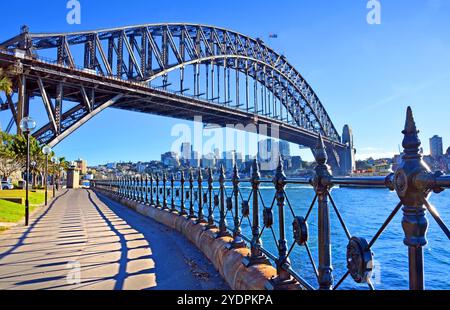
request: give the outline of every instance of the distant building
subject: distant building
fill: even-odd
[[[110,163],[106,164],[106,167],[109,169],[116,169],[117,168],[117,164],[115,163]]]
[[[192,158],[193,147],[189,142],[185,142],[183,143],[182,143],[180,151],[181,157],[181,158],[185,164],[189,164],[190,159]]]
[[[276,170],[278,163],[278,159],[280,154],[279,147],[279,143],[272,139],[267,139],[259,141],[258,146],[258,160],[260,164],[262,171],[272,171]]]
[[[136,169],[135,167],[137,173],[141,174],[145,173],[147,166],[147,164],[140,162],[139,161],[136,165]]]
[[[178,156],[179,155],[175,152],[168,152],[161,155],[161,161],[166,167],[173,168],[177,168],[180,166],[180,162]]]
[[[202,168],[207,168],[214,169],[216,166],[217,160],[215,155],[211,153],[204,156],[203,157],[201,161],[201,164]]]
[[[450,147],[449,147],[446,152],[446,157],[445,155],[447,166],[447,173],[450,173]]]
[[[79,159],[74,162],[75,163],[75,167],[82,173],[80,174],[86,174],[87,172],[87,161],[82,159]]]
[[[232,172],[236,163],[236,151],[230,151],[228,152],[224,152],[223,156],[224,164],[226,172]]]
[[[284,159],[291,157],[290,147],[290,143],[286,141],[280,141],[279,144],[279,152]]]
[[[192,168],[199,168],[200,166],[200,157],[198,152],[196,151],[192,151],[191,153],[191,157],[189,161],[189,166]]]
[[[302,158],[299,156],[293,156],[291,159],[291,169],[296,170],[301,170],[303,167],[302,162]]]
[[[443,156],[443,142],[442,137],[435,135],[430,140],[430,154],[434,159],[438,159],[439,157]]]

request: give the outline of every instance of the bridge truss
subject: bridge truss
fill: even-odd
[[[21,34],[0,44],[1,66],[14,69],[16,98],[8,96],[3,108],[12,110],[13,116],[9,129],[29,112],[29,97],[41,97],[50,121],[34,134],[42,144],[55,145],[104,109],[110,107],[192,120],[194,114],[203,116],[204,122],[222,125],[233,123],[276,125],[280,127],[280,138],[312,148],[319,134],[323,136],[336,162],[340,162],[338,152],[346,148],[330,118],[315,92],[302,76],[285,58],[268,47],[264,42],[227,29],[195,24],[151,24],[102,30],[71,33],[33,34],[24,26]],[[16,51],[23,51],[23,55]]]

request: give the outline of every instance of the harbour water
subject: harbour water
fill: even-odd
[[[334,188],[331,193],[346,225],[352,236],[363,237],[369,242],[395,208],[399,201],[397,194],[386,189],[368,189]],[[388,290],[399,290],[408,289],[408,265],[407,248],[403,243],[404,234],[401,226],[402,210],[400,210],[372,248],[374,255],[374,270],[372,279],[375,289]],[[428,213],[429,229],[427,233],[428,245],[424,248],[425,258],[425,273],[426,289],[441,290],[450,290],[450,250],[448,239],[432,217]],[[310,206],[315,194],[312,188],[306,185],[288,185],[286,190],[287,196],[285,211],[285,224],[288,250],[293,243],[293,230],[292,225],[294,216],[305,216]],[[333,272],[336,284],[347,271],[346,250],[348,239],[330,203],[332,258]],[[317,288],[317,279],[305,248],[296,245],[290,255],[291,264],[293,269],[313,286]],[[275,202],[273,206],[273,215],[274,219],[273,232],[269,229],[264,229],[262,236],[263,247],[277,257],[278,228],[278,210]],[[432,205],[436,207],[445,223],[450,223],[450,190],[439,194],[432,194],[429,199]],[[318,265],[317,234],[317,203],[308,219],[309,231],[309,245],[313,259]],[[262,212],[263,207],[270,207],[274,201],[275,192],[273,184],[263,183],[260,187],[261,192],[260,209],[261,227],[263,227]],[[340,289],[368,289],[367,284],[357,284],[349,277],[341,284]],[[239,204],[244,200],[252,201],[250,184],[242,183],[240,187],[241,192]],[[241,227],[243,235],[251,239],[251,219],[243,218]],[[226,182],[226,197],[232,197],[233,191],[232,183]],[[227,224],[229,228],[233,228],[233,219],[231,213],[227,212]],[[220,184],[214,183],[214,194],[218,196]],[[214,212],[215,220],[219,221],[219,209],[215,208]],[[208,208],[206,203],[203,210],[206,218]],[[189,197],[185,201],[186,211],[189,207]],[[203,184],[203,193],[207,193],[207,184]],[[180,200],[175,198],[176,205],[180,206]],[[188,183],[185,183],[185,191],[189,191]],[[180,184],[176,181],[175,189],[180,188]],[[167,198],[169,206],[171,198],[169,194]],[[197,183],[195,182],[194,194],[197,190]],[[194,200],[196,212],[198,207]],[[166,189],[171,188],[168,182]]]
[[[333,198],[352,236],[363,237],[369,242],[399,202],[397,194],[384,189],[363,189],[335,188],[332,192]],[[408,289],[408,265],[407,248],[403,243],[404,234],[401,226],[402,214],[401,209],[386,230],[377,241],[373,247],[375,267],[372,281],[376,289],[388,290]],[[450,289],[450,254],[449,241],[432,217],[428,215],[430,225],[427,236],[429,242],[425,250],[425,280],[427,289]],[[346,271],[346,248],[348,240],[336,215],[330,205],[332,253],[335,283],[342,278]],[[314,197],[314,193],[311,187],[291,185],[286,191],[290,202],[296,216],[305,216]],[[291,255],[292,268],[314,286],[318,283],[306,251],[304,247],[296,246]],[[446,223],[450,222],[450,192],[444,192],[438,195],[432,194],[429,201],[435,206]],[[310,235],[309,245],[314,259],[317,265],[317,206],[308,220]],[[270,231],[264,231],[262,239],[264,247],[273,253],[277,253],[273,235]],[[292,243],[292,226],[293,218],[288,206],[285,208],[288,249]],[[261,191],[264,202],[268,207],[273,200],[274,194],[273,186],[262,186]],[[367,285],[356,284],[350,276],[341,285],[340,289],[367,289]],[[278,228],[277,207],[274,206],[274,234],[278,237]],[[243,230],[246,235],[250,233],[248,225],[243,222]],[[243,188],[243,192],[250,190]]]

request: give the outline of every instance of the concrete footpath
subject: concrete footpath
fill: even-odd
[[[229,288],[212,265],[195,246],[178,233],[158,223],[89,190],[65,190],[48,206],[33,214],[29,227],[18,226],[0,234],[0,289],[48,289],[117,290],[152,289],[183,290],[221,290]]]

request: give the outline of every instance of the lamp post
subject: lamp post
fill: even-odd
[[[55,198],[55,179],[56,165],[57,159],[54,157],[51,158],[51,159],[53,166],[52,182],[53,198]]]
[[[30,159],[30,134],[36,127],[36,122],[30,117],[26,117],[22,119],[20,123],[20,127],[21,131],[25,134],[27,141],[27,145],[26,168],[26,189],[25,210],[25,226],[28,226],[29,222],[29,181]]]
[[[42,151],[45,156],[46,156],[45,171],[45,178],[44,182],[45,190],[45,206],[47,206],[48,202],[48,156],[51,154],[52,150],[49,146],[44,146]]]

